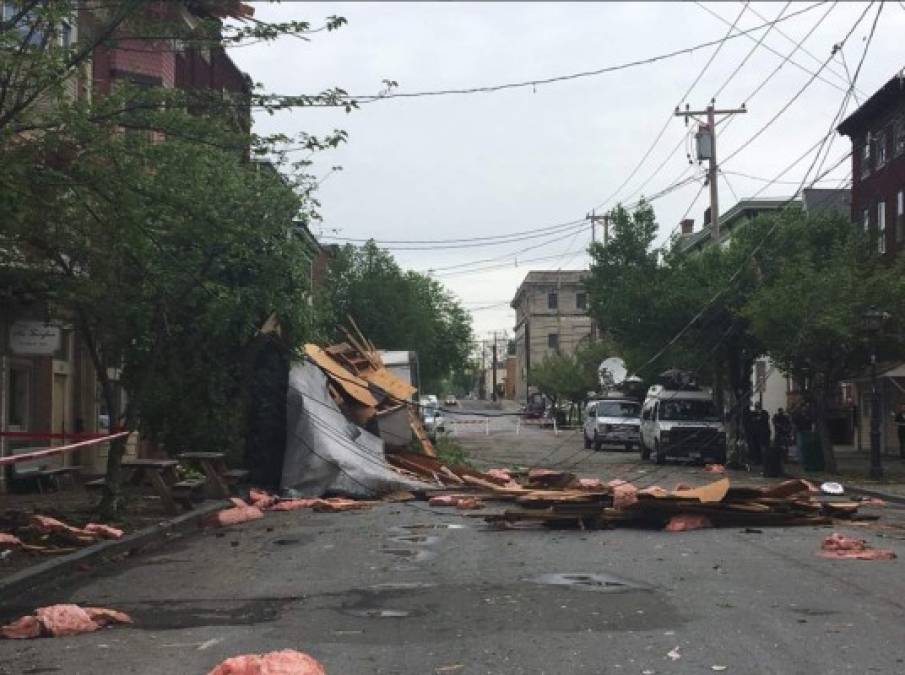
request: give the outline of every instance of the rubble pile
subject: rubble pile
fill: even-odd
[[[836,519],[851,519],[857,514],[860,503],[843,499],[816,497],[807,481],[791,480],[769,487],[733,487],[726,477],[698,487],[680,485],[671,491],[656,485],[640,488],[619,478],[605,483],[597,479],[582,478],[568,472],[541,469],[519,472],[496,469],[484,473],[465,467],[444,465],[435,459],[415,454],[390,455],[390,462],[407,473],[435,483],[439,487],[425,494],[431,505],[471,509],[486,507],[489,512],[475,515],[502,527],[524,524],[582,528],[645,527],[681,531],[705,527],[825,525]],[[509,504],[489,511],[489,505]]]

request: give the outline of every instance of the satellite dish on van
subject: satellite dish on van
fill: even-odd
[[[600,365],[598,369],[599,382],[602,390],[618,386],[624,382],[627,375],[627,371],[624,361],[618,357],[611,357],[604,360]]]

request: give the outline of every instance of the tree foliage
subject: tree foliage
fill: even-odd
[[[352,317],[367,337],[379,347],[390,350],[417,351],[422,385],[425,391],[438,389],[443,379],[468,366],[472,339],[470,315],[439,282],[425,275],[401,269],[390,253],[370,241],[361,247],[348,245],[337,249],[330,263],[321,301],[328,321],[327,329],[335,339],[343,339],[337,328]]]
[[[679,239],[660,249],[653,246],[657,228],[652,209],[643,204],[632,214],[619,207],[612,214],[609,246],[595,245],[589,289],[591,313],[632,369],[647,379],[666,368],[675,367],[693,371],[700,382],[713,384],[718,399],[725,395],[732,439],[737,436],[751,399],[751,371],[754,359],[767,354],[784,373],[811,383],[806,393],[821,431],[828,466],[835,466],[826,422],[830,402],[840,381],[863,372],[866,362],[862,315],[871,304],[902,318],[903,277],[901,264],[890,266],[865,253],[864,243],[855,228],[844,215],[808,214],[794,206],[736,227],[727,245],[707,246],[697,251],[684,251]],[[887,354],[895,353],[895,340],[883,342]]]
[[[151,3],[134,0],[110,0],[70,45],[63,38],[63,20],[72,20],[77,3],[64,0],[18,2],[21,12],[0,25],[0,210],[4,281],[12,291],[10,302],[42,307],[46,318],[73,326],[88,348],[108,409],[116,412],[116,379],[126,395],[124,413],[112,424],[143,432],[169,449],[229,449],[242,445],[246,357],[261,323],[275,314],[289,345],[301,341],[317,324],[311,308],[307,248],[293,222],[317,217],[307,162],[293,165],[281,160],[281,150],[292,138],[254,136],[241,116],[249,101],[217,90],[184,90],[118,84],[111,92],[90,97],[75,95],[73,86],[96,47],[139,43],[153,49],[177,43],[218,49],[225,41],[264,40],[310,30],[306,22],[222,24],[223,3]],[[107,506],[116,505],[122,443],[113,443],[107,465]],[[324,139],[305,135],[299,141],[314,152],[343,142],[345,135],[339,131]],[[182,4],[203,14],[200,23],[188,33],[185,22],[173,19]],[[336,105],[336,91],[308,97],[310,105]],[[272,164],[249,161],[249,155],[274,157]],[[343,22],[331,16],[330,31]]]
[[[578,405],[580,411],[581,405],[587,398],[589,392],[597,391],[599,387],[598,374],[598,367],[605,358],[613,355],[613,345],[607,340],[594,342],[583,343],[572,353],[555,353],[546,355],[539,364],[532,368],[531,375],[533,385],[556,404],[564,402]]]

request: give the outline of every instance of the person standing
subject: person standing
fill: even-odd
[[[772,418],[775,442],[781,453],[783,459],[787,461],[789,448],[792,443],[792,425],[791,420],[782,408],[779,408]]]
[[[905,459],[905,403],[899,405],[898,411],[896,412],[894,420],[896,424],[897,428],[900,451],[900,458]]]

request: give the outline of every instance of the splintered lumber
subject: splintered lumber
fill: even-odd
[[[730,482],[728,478],[724,478],[699,487],[686,490],[673,491],[670,496],[682,499],[695,499],[702,503],[709,503],[720,502],[725,498],[730,486]]]
[[[397,377],[384,367],[368,372],[362,372],[362,378],[368,382],[378,387],[391,396],[397,402],[408,402],[417,391],[415,387]]]
[[[436,452],[433,445],[424,429],[420,420],[415,414],[413,410],[409,409],[409,425],[420,444],[425,455],[429,457],[436,457]]]
[[[331,357],[318,346],[310,343],[305,345],[304,349],[307,356],[330,377],[337,386],[362,405],[374,407],[378,405],[378,401],[368,388],[368,383],[364,380],[350,372]]]

